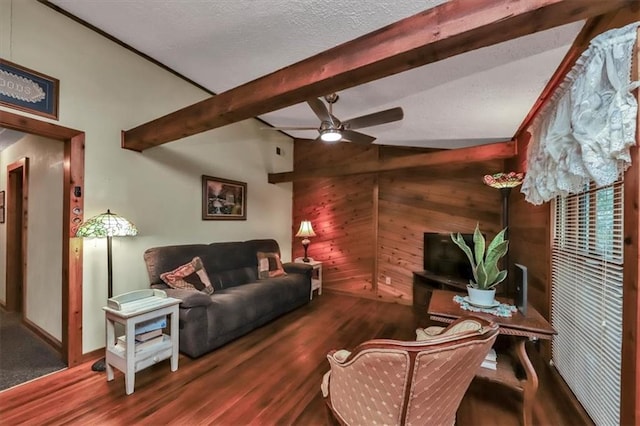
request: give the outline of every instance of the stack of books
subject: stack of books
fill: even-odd
[[[163,330],[167,325],[167,320],[165,316],[140,323],[136,325],[135,334],[135,350],[137,351],[148,347],[163,341],[164,337]],[[126,336],[119,336],[117,344],[123,346],[121,347],[126,348]]]
[[[495,349],[492,348],[487,355],[483,361],[481,365],[481,367],[493,370],[497,370],[497,355]]]

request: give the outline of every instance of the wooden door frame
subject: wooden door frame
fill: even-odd
[[[64,142],[63,201],[63,220],[62,227],[63,231],[62,248],[62,338],[61,345],[62,357],[70,368],[82,363],[82,273],[83,253],[82,238],[74,238],[76,229],[83,220],[84,166],[84,149],[85,133],[81,131],[2,110],[0,116],[0,126],[14,130],[57,140]]]
[[[6,268],[6,297],[7,307],[9,307],[9,277],[11,274],[10,267],[14,262],[9,262],[10,244],[12,244],[16,223],[13,219],[18,214],[22,216],[20,223],[20,237],[21,241],[20,250],[20,261],[17,267],[21,271],[20,300],[20,315],[24,320],[25,314],[26,274],[27,270],[27,245],[28,215],[25,211],[27,205],[28,193],[29,160],[27,156],[7,165],[7,178],[6,227],[6,234],[12,236],[11,240],[7,237]],[[9,185],[10,178],[11,173],[20,173],[22,182],[21,189],[21,194],[13,194],[13,186]],[[18,197],[22,199],[20,212],[14,212],[16,207],[13,201]]]

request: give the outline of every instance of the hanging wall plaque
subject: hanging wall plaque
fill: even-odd
[[[34,71],[0,58],[0,105],[38,115],[58,120],[58,102],[59,80]]]

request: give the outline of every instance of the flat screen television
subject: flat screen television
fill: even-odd
[[[468,259],[465,253],[452,241],[449,233],[424,233],[424,270],[441,276],[459,279],[465,282],[473,278],[472,270]],[[473,249],[473,234],[461,234],[467,245]]]

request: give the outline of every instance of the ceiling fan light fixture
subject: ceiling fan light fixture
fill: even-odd
[[[321,99],[315,98],[308,99],[307,103],[321,122],[319,128],[309,127],[271,127],[266,129],[271,130],[317,130],[319,134],[317,140],[329,143],[342,141],[366,145],[370,144],[377,138],[354,130],[357,129],[398,121],[403,119],[403,113],[402,108],[398,107],[361,116],[343,122],[332,114],[332,106],[338,99],[338,94],[332,94],[325,97],[329,109]]]
[[[342,135],[340,131],[336,129],[332,129],[330,128],[328,129],[324,129],[322,130],[320,135],[320,139],[326,142],[335,142],[339,141],[342,137]]]

